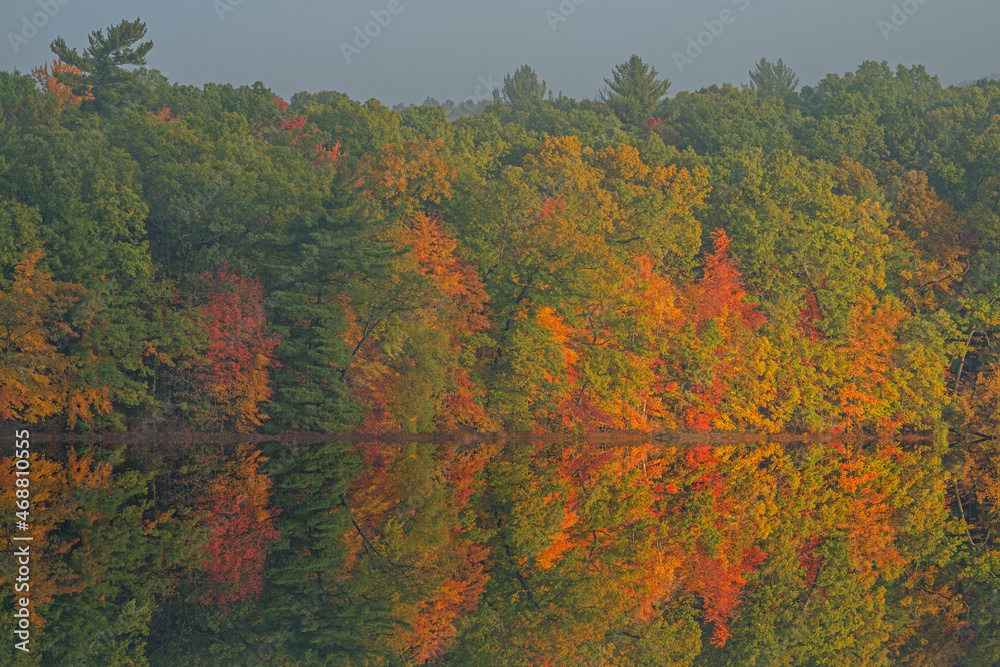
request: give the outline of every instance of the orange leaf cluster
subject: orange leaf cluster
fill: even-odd
[[[57,59],[52,62],[51,66],[47,63],[42,66],[33,68],[30,72],[44,92],[54,95],[59,101],[61,106],[69,105],[79,107],[83,101],[93,100],[94,97],[89,87],[83,95],[75,95],[71,88],[59,81],[58,74],[64,74],[82,75],[82,70]]]

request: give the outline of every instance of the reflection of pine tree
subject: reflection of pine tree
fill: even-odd
[[[359,573],[357,577],[343,576],[350,554],[345,534],[354,531],[352,514],[344,499],[351,478],[361,463],[346,445],[328,444],[306,449],[293,455],[286,451],[276,452],[269,464],[270,469],[276,469],[274,503],[283,509],[277,525],[282,539],[274,548],[268,566],[268,590],[261,602],[264,637],[271,650],[307,664],[327,664],[332,655],[348,661],[364,656],[388,655],[384,642],[378,639],[394,627],[387,596],[381,595],[378,587],[367,588],[363,565],[352,569]]]

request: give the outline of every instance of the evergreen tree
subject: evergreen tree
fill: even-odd
[[[340,182],[336,193],[324,200],[322,211],[305,213],[290,225],[285,236],[271,236],[265,244],[268,259],[265,269],[269,284],[273,326],[283,340],[276,353],[283,367],[275,374],[274,404],[269,411],[272,426],[326,432],[338,431],[355,422],[360,415],[347,393],[344,382],[347,371],[358,350],[350,350],[342,337],[348,325],[342,299],[343,294],[367,292],[375,278],[385,272],[391,251],[376,238],[384,220],[374,215],[347,183]]]
[[[354,518],[345,500],[351,478],[359,469],[358,457],[346,445],[330,443],[296,454],[279,451],[269,466],[275,473],[275,503],[283,508],[278,525],[283,539],[274,549],[269,565],[269,592],[261,601],[264,637],[269,649],[289,662],[280,663],[323,665],[350,664],[387,653],[383,636],[394,627],[386,599],[366,589],[365,582],[342,576],[349,554],[345,534],[355,530]]]
[[[75,48],[69,48],[61,36],[51,43],[51,50],[65,63],[79,69],[83,74],[63,73],[59,76],[61,82],[72,87],[77,94],[82,94],[89,89],[95,99],[87,104],[98,110],[105,110],[127,101],[135,95],[138,89],[138,82],[135,74],[122,68],[125,66],[145,66],[145,57],[154,44],[150,41],[138,43],[146,34],[146,25],[137,18],[134,22],[125,20],[107,29],[107,34],[102,30],[93,31],[89,37],[89,47],[79,54]]]
[[[505,76],[502,91],[502,97],[513,106],[530,100],[545,100],[547,89],[545,81],[539,82],[537,74],[529,65],[524,64],[511,75]]]
[[[778,59],[777,63],[773,63],[765,58],[761,58],[754,70],[749,72],[751,82],[747,87],[761,96],[778,96],[790,104],[796,102],[799,80],[792,69],[784,64],[782,60]]]
[[[622,122],[628,125],[639,126],[648,121],[667,93],[671,83],[665,79],[659,79],[656,69],[644,63],[638,55],[633,55],[627,62],[617,65],[613,73],[613,79],[605,79],[608,89],[601,94],[601,98]]]

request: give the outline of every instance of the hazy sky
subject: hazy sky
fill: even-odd
[[[139,15],[155,44],[147,63],[180,83],[228,82],[247,85],[260,80],[285,98],[300,90],[338,90],[362,101],[374,97],[388,104],[421,102],[428,96],[459,101],[484,93],[522,63],[531,64],[552,89],[576,98],[593,98],[615,65],[636,52],[672,82],[670,94],[715,83],[748,81],[747,71],[763,56],[782,59],[798,73],[802,84],[813,84],[829,72],[850,72],[865,60],[924,65],[947,85],[1000,72],[1000,3],[995,0],[514,0],[284,0],[4,0],[0,9],[0,69],[25,71],[53,57],[47,45],[60,35],[72,46],[85,46],[90,32]]]

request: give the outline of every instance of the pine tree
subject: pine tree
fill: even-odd
[[[799,80],[792,69],[787,67],[779,57],[777,63],[773,63],[765,58],[761,58],[754,70],[749,72],[751,82],[747,87],[761,96],[777,96],[785,100],[786,104],[794,103],[797,99],[797,91]]]
[[[659,79],[657,70],[643,62],[638,55],[633,55],[627,62],[617,65],[613,74],[613,79],[605,79],[608,89],[601,94],[601,100],[608,104],[617,117],[625,124],[637,127],[642,125],[650,119],[669,89],[671,83],[666,79]]]
[[[516,105],[531,100],[541,100],[545,99],[547,88],[544,81],[540,82],[534,70],[529,65],[524,64],[511,75],[505,76],[502,91],[502,96],[510,105]]]
[[[97,110],[106,110],[128,100],[137,92],[136,75],[121,67],[125,65],[144,66],[146,62],[145,57],[153,45],[152,40],[136,44],[146,35],[146,25],[137,18],[134,22],[125,20],[107,29],[107,34],[102,30],[93,31],[89,37],[89,47],[80,53],[74,48],[69,48],[61,36],[53,41],[50,48],[62,62],[83,72],[77,75],[72,70],[58,74],[59,81],[72,88],[75,95],[86,96],[90,90],[94,97],[93,102],[87,103]]]

